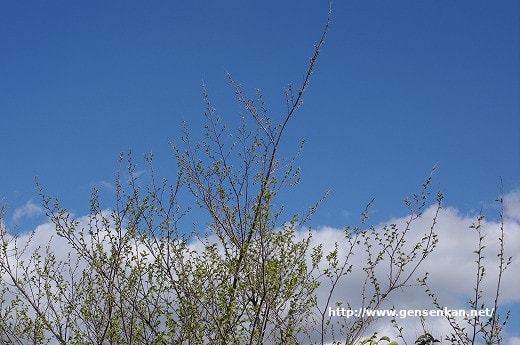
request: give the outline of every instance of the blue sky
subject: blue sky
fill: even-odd
[[[97,1],[3,2],[0,6],[0,148],[2,162],[0,170],[0,196],[9,206],[8,222],[24,232],[43,219],[29,209],[40,202],[33,179],[36,175],[48,194],[59,197],[63,205],[81,215],[87,211],[90,188],[107,186],[115,177],[119,152],[131,149],[137,157],[153,150],[159,174],[174,177],[176,166],[169,146],[179,141],[183,117],[196,137],[203,123],[202,81],[206,82],[210,97],[224,119],[236,120],[240,110],[225,74],[229,71],[252,97],[257,86],[262,89],[274,119],[284,111],[283,90],[288,83],[300,84],[315,41],[319,39],[327,12],[327,1],[290,1],[251,2]],[[283,202],[300,211],[315,202],[325,190],[332,190],[311,225],[339,227],[356,221],[367,202],[374,197],[373,219],[377,222],[404,215],[403,198],[418,190],[434,165],[438,164],[433,186],[446,194],[445,203],[465,214],[494,211],[493,201],[500,192],[500,178],[506,194],[520,189],[520,4],[516,1],[335,1],[331,28],[303,105],[283,141],[285,153],[295,152],[301,139],[307,140],[300,163],[302,170],[302,185],[283,196]]]

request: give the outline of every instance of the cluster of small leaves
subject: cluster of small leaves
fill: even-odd
[[[376,345],[380,344],[397,345],[399,344],[395,341],[391,341],[389,337],[387,336],[382,336],[378,339],[377,332],[375,332],[371,337],[365,338],[365,339],[361,341],[361,345]]]
[[[440,343],[440,341],[434,337],[434,336],[429,333],[426,333],[422,335],[418,337],[418,338],[415,342],[416,345],[433,345],[436,343]]]

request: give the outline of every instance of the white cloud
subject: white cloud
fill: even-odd
[[[98,183],[101,187],[108,191],[113,192],[117,189],[116,188],[113,183],[109,182],[103,180]]]
[[[520,189],[519,189],[509,193],[504,196],[504,212],[506,217],[514,219],[518,221],[520,220]]]
[[[520,345],[520,337],[511,337],[509,340],[508,345]]]
[[[25,205],[21,207],[15,209],[13,215],[13,220],[16,222],[25,217],[31,217],[43,214],[43,209],[39,206],[35,204],[31,201],[27,201]]]
[[[475,230],[468,227],[476,221],[474,217],[468,217],[461,215],[453,208],[443,210],[437,227],[440,239],[437,250],[429,260],[425,268],[431,271],[431,282],[435,290],[443,291],[446,299],[462,295],[468,295],[474,286],[476,279],[476,254],[472,252],[477,249],[478,241],[478,235]],[[499,236],[501,231],[499,222],[482,221],[483,244],[487,247],[483,250],[483,263],[486,267],[486,275],[484,279],[484,291],[492,291],[497,282],[499,261],[497,254],[500,248]],[[515,287],[520,286],[520,276],[512,273],[520,270],[520,262],[516,256],[503,277],[501,297],[503,302],[520,301],[520,291]],[[504,248],[506,257],[520,252],[520,222],[505,219],[504,230]]]

